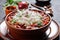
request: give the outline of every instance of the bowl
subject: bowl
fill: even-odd
[[[11,23],[10,22],[8,22],[8,16],[15,14],[17,11],[15,11],[10,13],[6,16],[5,21],[7,26],[9,30],[9,33],[14,39],[17,39],[17,40],[29,40],[29,39],[34,39],[39,37],[39,38],[44,35],[43,34],[47,31],[48,28],[50,26],[50,23],[51,23],[51,18],[49,14],[44,13],[44,11],[41,11],[41,10],[35,10],[35,9],[33,9],[31,11],[41,12],[42,13],[42,12],[48,16],[50,20],[49,21],[46,25],[43,26],[44,26],[37,29],[22,29],[22,28],[19,29],[14,27],[14,25],[11,25]],[[39,36],[40,36],[40,37]]]

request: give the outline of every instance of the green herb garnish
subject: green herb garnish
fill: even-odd
[[[4,6],[13,5],[17,5],[17,3],[23,1],[21,0],[7,0],[7,1]]]
[[[8,3],[11,4],[15,1],[12,0],[7,0]]]
[[[14,23],[17,21],[14,19],[13,18],[11,22]]]
[[[42,26],[42,22],[38,22],[38,24],[37,22],[38,26]]]
[[[23,0],[12,0],[15,2],[21,2]]]

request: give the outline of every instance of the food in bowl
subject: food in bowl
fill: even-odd
[[[46,25],[50,22],[50,17],[47,15],[42,11],[30,10],[21,10],[23,11],[18,11],[15,13],[11,13],[13,14],[8,15],[7,20],[7,22],[15,27],[15,28],[20,29],[38,29],[45,26]]]
[[[6,7],[5,12],[7,16],[8,14],[16,9],[16,6],[10,6]]]
[[[9,29],[9,33],[14,39],[19,40],[24,40],[37,39],[38,36],[40,40],[40,37],[44,35],[44,34],[48,28],[51,22],[51,17],[47,14],[44,13],[44,11],[32,9],[28,10],[30,9],[26,10],[21,10],[20,12],[20,10],[12,12],[7,15],[5,20],[8,28]]]
[[[18,7],[20,10],[23,9],[27,9],[28,7],[28,3],[26,2],[18,2]]]

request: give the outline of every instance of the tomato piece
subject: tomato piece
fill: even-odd
[[[44,25],[48,24],[48,21],[44,20],[43,22],[43,26]]]

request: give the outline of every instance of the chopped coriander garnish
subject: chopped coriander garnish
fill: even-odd
[[[14,19],[13,18],[11,22],[14,23],[17,21]]]
[[[38,26],[42,26],[42,22],[38,22],[38,24],[37,22]]]

